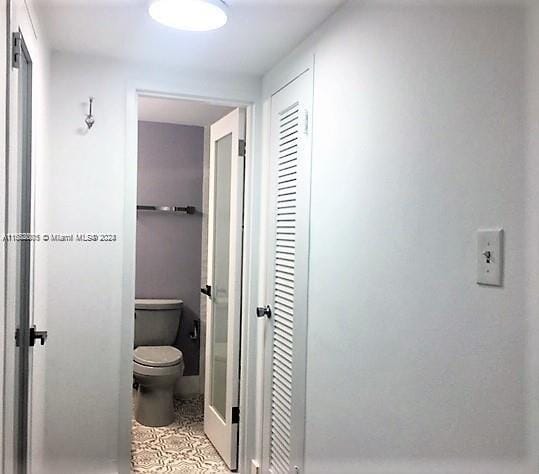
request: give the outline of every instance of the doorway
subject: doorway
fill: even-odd
[[[134,346],[132,446],[132,472],[152,472],[157,468],[172,472],[229,472],[238,469],[239,434],[240,328],[242,305],[242,275],[245,118],[245,109],[226,104],[142,94],[138,97],[137,198]],[[173,414],[170,419],[148,411],[164,409],[153,397],[154,383],[165,370],[156,366],[165,360],[160,356],[152,358],[164,346],[171,357],[168,372],[177,367],[177,377],[171,389]],[[157,320],[166,317],[165,333]],[[156,377],[150,382],[147,377],[149,372]],[[176,318],[180,321],[177,325],[169,323]]]

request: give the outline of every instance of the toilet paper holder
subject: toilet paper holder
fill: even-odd
[[[193,326],[192,330],[189,334],[189,338],[193,341],[197,341],[199,340],[200,332],[200,320],[194,320],[193,322]]]

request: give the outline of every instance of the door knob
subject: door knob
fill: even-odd
[[[256,313],[258,318],[266,317],[269,319],[271,319],[272,313],[271,308],[268,304],[266,307],[257,307]]]
[[[35,341],[39,339],[40,341],[40,345],[44,345],[48,337],[48,332],[46,331],[36,331],[36,330],[35,326],[34,326],[30,328],[30,335],[29,339],[30,339],[29,343],[30,347],[35,345]]]

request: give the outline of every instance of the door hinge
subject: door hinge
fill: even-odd
[[[304,131],[305,135],[308,135],[309,133],[309,111],[306,109],[305,108],[304,115]]]
[[[14,32],[12,36],[12,67],[17,69],[20,68],[20,63],[22,55],[22,34],[19,32]]]
[[[201,293],[206,295],[207,296],[211,298],[212,294],[212,288],[210,285],[206,285],[206,287],[205,288],[201,288]]]
[[[240,415],[239,407],[233,407],[232,410],[232,424],[237,424],[239,423]]]
[[[242,139],[240,139],[239,142],[239,156],[244,157],[246,156],[246,140]]]

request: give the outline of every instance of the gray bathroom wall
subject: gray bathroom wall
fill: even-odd
[[[197,375],[199,371],[199,342],[190,339],[194,321],[200,319],[200,298],[202,227],[204,128],[200,127],[148,122],[139,122],[138,169],[138,205],[156,205],[195,206],[198,212],[193,215],[138,212],[137,223],[136,274],[136,297],[141,298],[181,298],[184,302],[183,318],[177,343],[183,353],[186,366],[185,375]]]

